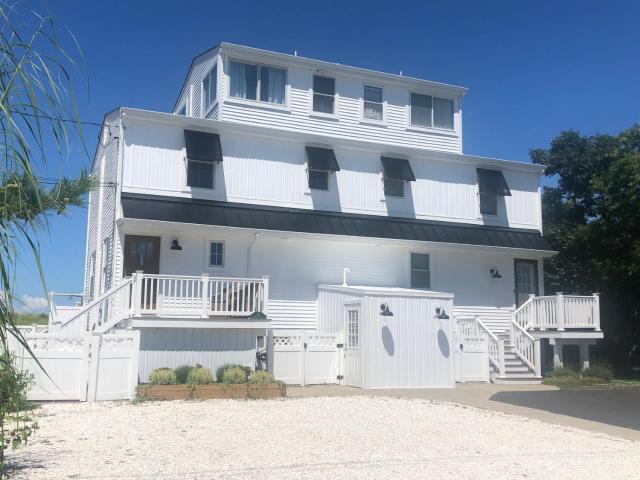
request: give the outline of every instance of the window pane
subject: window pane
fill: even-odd
[[[312,189],[324,190],[328,190],[328,171],[309,170],[308,174],[309,176],[309,188]]]
[[[317,76],[313,76],[313,89],[314,93],[319,93],[333,96],[335,93],[335,81],[333,78]]]
[[[411,124],[415,126],[426,127],[431,127],[432,123],[431,119],[432,115],[432,97],[427,95],[411,93]]]
[[[211,103],[210,92],[210,76],[208,75],[204,78],[203,83],[204,106],[205,110],[207,110]]]
[[[364,103],[364,118],[373,120],[382,121],[383,119],[383,108],[382,104],[367,102],[366,100]]]
[[[429,254],[423,254],[411,253],[411,269],[422,270],[429,270]]]
[[[192,187],[213,189],[213,172],[214,164],[194,161],[188,161],[187,181],[187,185]]]
[[[404,197],[404,180],[388,179],[384,179],[384,192],[385,196]]]
[[[419,270],[411,270],[411,288],[422,289],[430,289],[430,284],[429,271]]]
[[[285,82],[286,74],[285,70],[265,66],[261,66],[261,72],[260,81],[261,87],[260,100],[271,103],[284,104],[285,102]]]
[[[334,97],[321,94],[314,94],[313,99],[313,110],[316,112],[334,114]]]
[[[382,103],[382,88],[369,86],[364,85],[364,101],[374,102],[378,103]]]
[[[256,100],[257,86],[257,65],[245,64],[237,62],[230,62],[230,96],[233,97],[245,99]]]
[[[497,201],[498,195],[494,193],[482,193],[482,191],[479,195],[480,201],[480,210],[481,214],[486,215],[497,215]]]
[[[453,100],[434,97],[433,99],[434,117],[434,127],[444,129],[453,130],[454,124]]]
[[[181,107],[179,111],[178,110],[178,115],[180,115],[185,116],[186,114],[186,105],[182,107]]]
[[[224,244],[221,242],[210,242],[209,263],[210,266],[224,266]]]

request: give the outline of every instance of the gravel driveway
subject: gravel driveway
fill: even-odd
[[[258,401],[217,400],[197,402],[98,403],[93,405],[77,403],[46,404],[38,412],[41,429],[27,447],[8,454],[14,478],[37,479],[164,479],[289,478],[293,479],[388,478],[488,479],[505,478],[606,478],[610,479],[637,478],[640,467],[640,443],[527,419],[458,405],[413,399],[354,397],[332,397]]]

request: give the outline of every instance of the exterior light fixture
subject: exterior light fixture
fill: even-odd
[[[499,279],[503,277],[502,276],[499,272],[497,268],[491,268],[490,271],[491,277],[495,279]]]
[[[173,239],[172,242],[170,249],[173,250],[180,251],[182,250],[182,246],[179,243],[178,239],[176,238],[177,239]]]
[[[443,308],[437,307],[435,311],[436,311],[436,318],[444,320],[448,320],[450,318],[446,313],[445,309]]]
[[[380,315],[389,317],[393,316],[393,314],[390,310],[388,304],[381,304],[380,307]]]
[[[265,320],[268,318],[267,317],[263,312],[259,311],[255,311],[247,318],[250,320]]]

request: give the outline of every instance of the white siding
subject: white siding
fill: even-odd
[[[474,223],[488,223],[523,228],[540,228],[539,178],[537,173],[506,166],[503,170],[513,195],[500,200],[498,217],[491,219],[481,219],[479,212],[476,177],[477,164],[442,160],[427,153],[408,157],[418,181],[405,183],[405,198],[384,197],[380,156],[389,152],[360,148],[334,147],[341,170],[330,176],[329,191],[310,190],[308,186],[305,147],[306,143],[254,135],[226,132],[226,127],[219,128],[225,161],[216,165],[214,191],[193,191],[186,186],[186,168],[183,130],[180,126],[128,119],[125,138],[123,189],[127,191],[165,195],[189,196],[234,202],[329,210],[358,213]]]
[[[139,380],[147,383],[149,374],[153,369],[164,367],[175,368],[182,365],[189,365],[193,366],[198,363],[212,370],[214,374],[217,367],[227,363],[235,363],[254,368],[256,357],[256,337],[265,335],[264,330],[222,329],[188,329],[166,328],[141,328]]]
[[[183,106],[186,106],[187,115],[195,117],[203,117],[205,113],[202,108],[202,80],[209,72],[217,60],[218,49],[212,49],[196,59],[191,67],[181,92],[176,103],[176,107],[173,113],[178,113]],[[216,106],[206,117],[212,119],[217,119],[218,115],[218,110]]]
[[[344,331],[345,327],[345,309],[344,302],[354,300],[360,298],[359,296],[351,295],[344,292],[340,292],[324,289],[318,290],[318,332],[336,333]]]
[[[268,314],[273,329],[301,329],[316,330],[316,301],[274,300],[270,300],[268,307]]]

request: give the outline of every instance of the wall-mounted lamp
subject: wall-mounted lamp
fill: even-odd
[[[490,271],[491,277],[495,279],[499,279],[503,277],[502,276],[499,272],[497,268],[491,268]]]
[[[446,314],[446,312],[444,308],[437,307],[435,311],[436,313],[436,318],[441,319],[447,319],[447,321],[450,317]]]
[[[388,304],[384,304],[384,303],[380,305],[380,315],[383,316],[389,317],[393,316],[393,314],[390,310]]]
[[[178,239],[173,239],[172,242],[170,249],[173,250],[180,251],[182,250],[182,246],[179,243]]]

